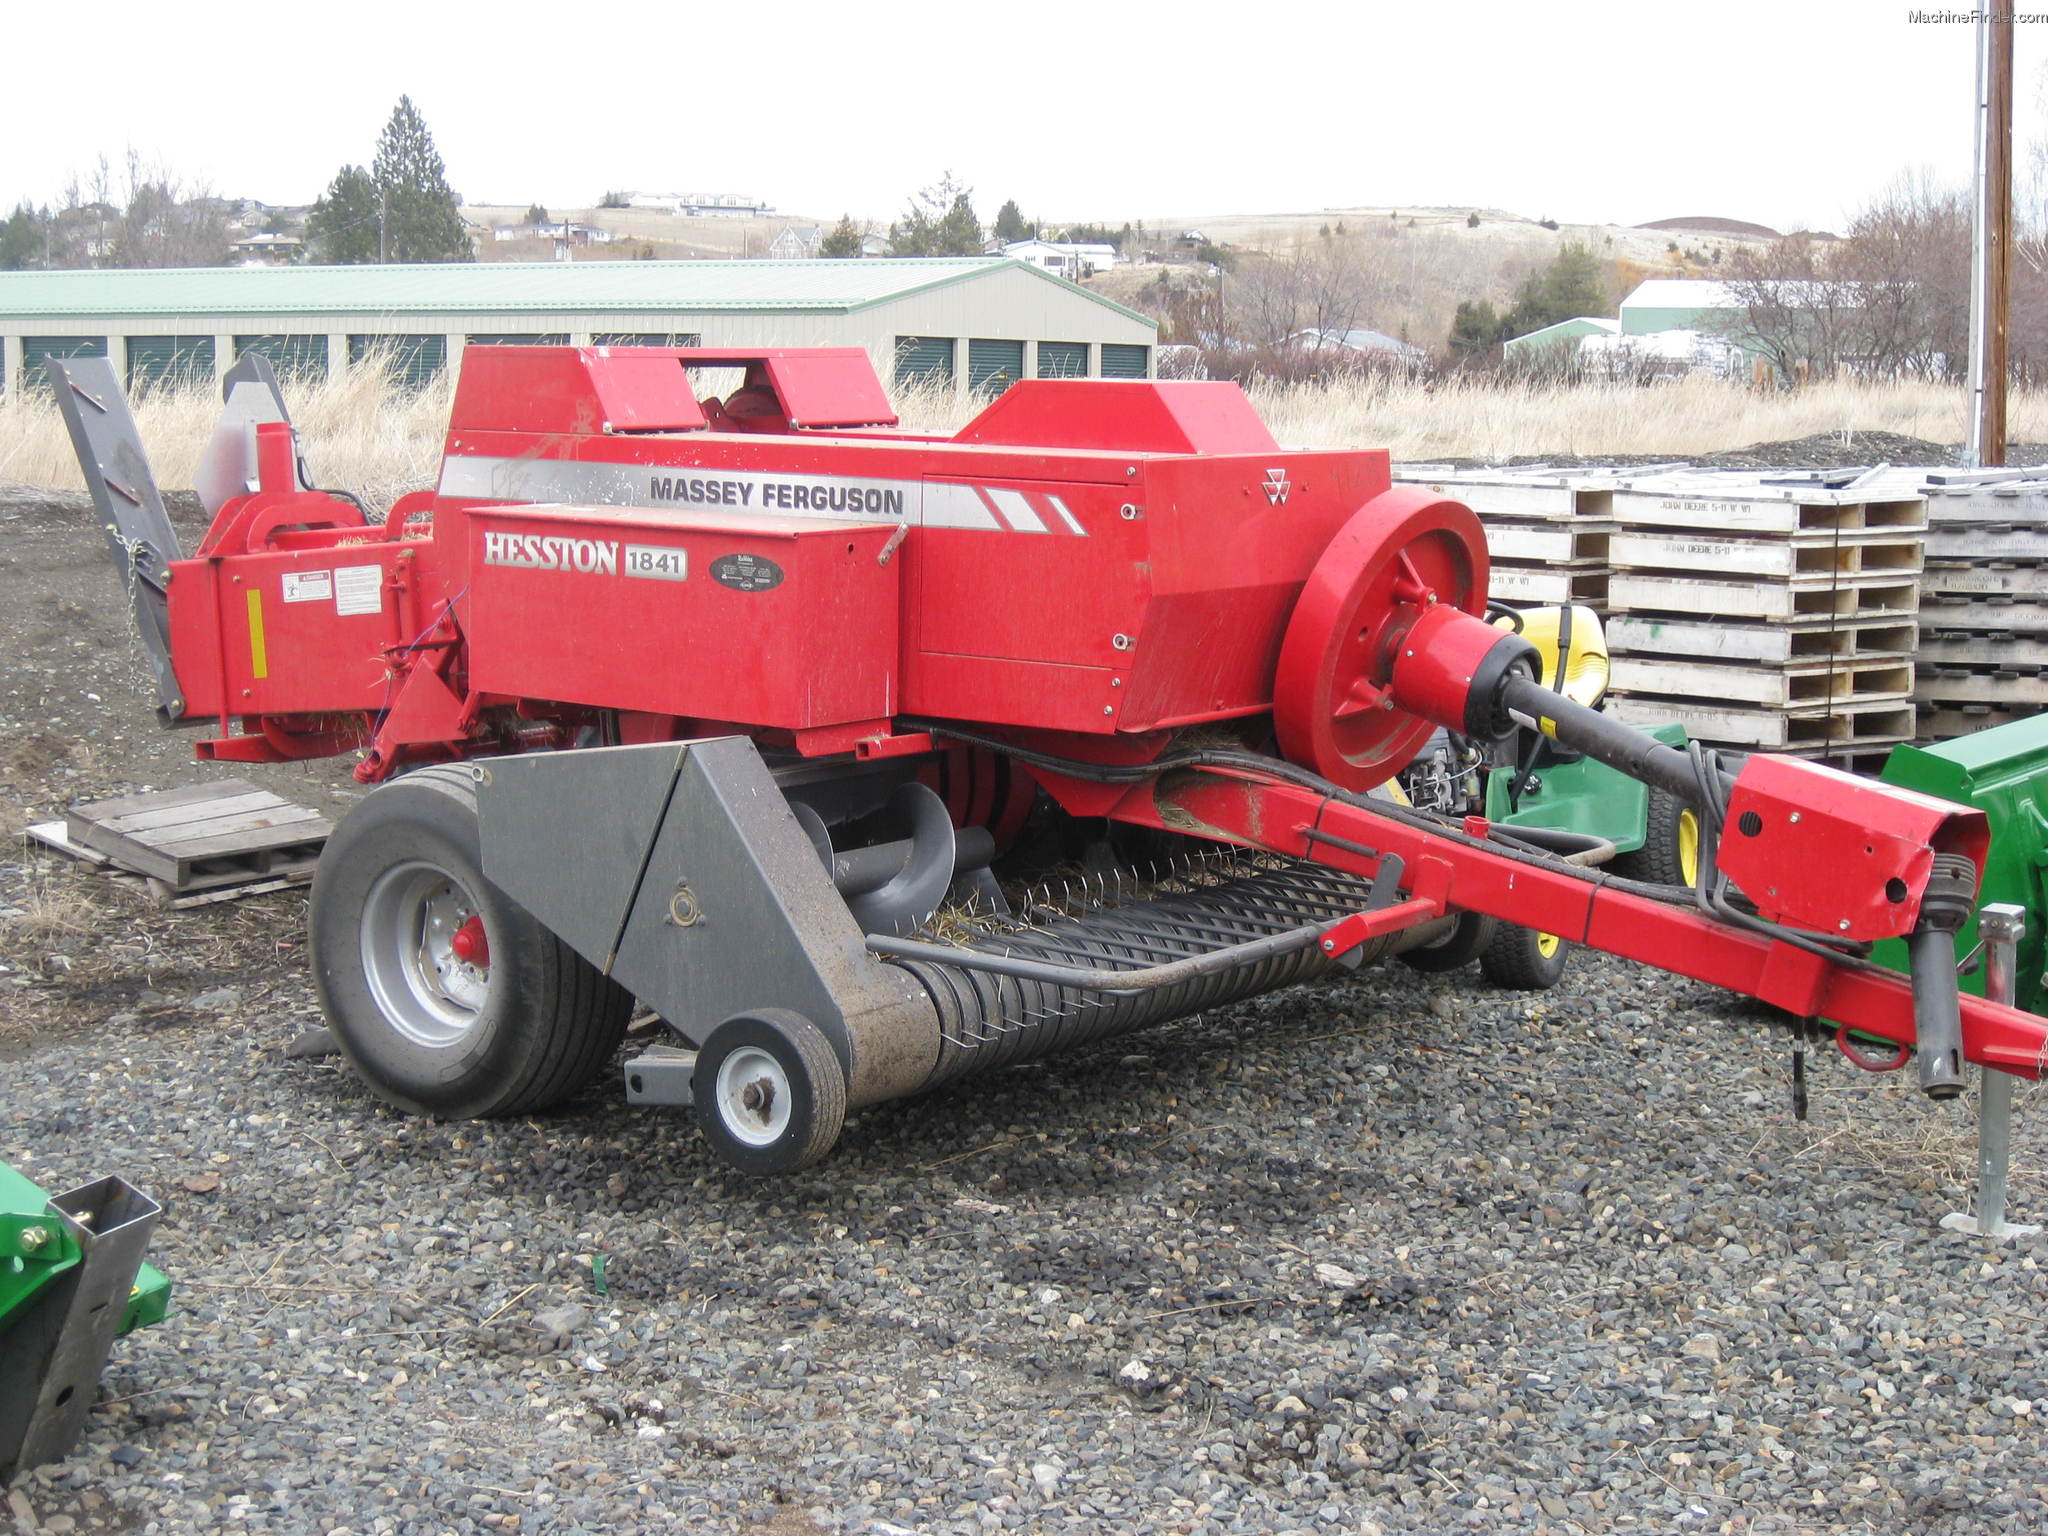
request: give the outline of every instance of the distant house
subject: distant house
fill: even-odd
[[[598,226],[565,221],[496,226],[492,231],[493,240],[500,243],[524,240],[552,240],[558,243],[572,245],[608,244],[616,238],[612,231]]]
[[[1365,329],[1306,329],[1294,333],[1287,338],[1288,345],[1308,351],[1333,353],[1353,359],[1368,359],[1404,364],[1422,364],[1428,357],[1422,348],[1376,331]]]
[[[1116,248],[1108,244],[1059,242],[1031,239],[1003,244],[998,254],[1023,261],[1059,276],[1074,280],[1111,269],[1119,262]]]
[[[634,192],[627,194],[627,206],[638,209],[689,216],[741,218],[764,216],[773,212],[773,206],[748,194],[721,193],[717,194],[687,193],[650,194]]]
[[[814,226],[785,226],[768,246],[767,255],[770,259],[789,260],[816,258],[825,232],[820,227]]]
[[[260,233],[230,242],[229,247],[231,263],[238,266],[271,266],[287,264],[298,259],[303,249],[303,240],[298,236],[270,233]]]
[[[862,238],[860,255],[864,258],[885,258],[889,256],[890,239],[885,234],[871,233]]]
[[[1589,372],[1619,376],[1677,376],[1697,374],[1723,378],[1743,376],[1749,366],[1744,349],[1726,335],[1687,327],[1631,334],[1597,333],[1582,337],[1577,343],[1579,361]]]
[[[1532,362],[1540,355],[1563,356],[1576,354],[1581,338],[1596,335],[1614,335],[1620,332],[1621,322],[1617,319],[1581,315],[1505,341],[1502,349],[1504,358],[1510,361]]]

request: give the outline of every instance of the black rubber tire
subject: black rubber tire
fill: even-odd
[[[1430,945],[1400,952],[1397,958],[1413,970],[1427,974],[1438,974],[1461,968],[1481,956],[1494,941],[1498,925],[1496,919],[1484,914],[1468,912],[1460,915],[1456,926],[1448,936]]]
[[[1644,844],[1640,849],[1615,856],[1609,867],[1626,878],[1664,885],[1690,888],[1692,882],[1686,875],[1681,847],[1682,827],[1689,816],[1697,829],[1697,812],[1667,789],[1653,786],[1649,789]]]
[[[839,1059],[827,1037],[811,1021],[791,1011],[771,1008],[726,1020],[710,1033],[697,1055],[692,1082],[693,1109],[706,1140],[721,1158],[740,1171],[754,1176],[792,1172],[814,1164],[831,1150],[842,1131],[846,1110],[846,1078]],[[717,1088],[719,1070],[734,1052],[749,1047],[770,1054],[781,1069],[791,1095],[787,1122],[773,1141],[763,1143],[742,1138],[725,1119],[727,1109]]]
[[[1548,990],[1563,977],[1573,945],[1561,939],[1556,940],[1554,949],[1549,955],[1543,954],[1539,932],[1502,921],[1493,940],[1480,957],[1481,972],[1495,986],[1516,990]]]
[[[474,769],[466,765],[434,765],[377,788],[345,817],[325,847],[311,892],[310,938],[315,986],[333,1033],[360,1077],[382,1098],[411,1112],[454,1119],[526,1114],[556,1105],[590,1081],[617,1051],[631,1012],[632,998],[482,876]],[[365,903],[380,876],[405,864],[427,864],[454,880],[472,899],[489,947],[488,977],[482,1005],[460,1037],[444,1045],[427,1045],[404,1036],[377,1001],[365,974]]]

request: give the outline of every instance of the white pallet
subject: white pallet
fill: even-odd
[[[1919,575],[1923,565],[1918,538],[1900,540],[1886,534],[1845,536],[1842,540],[1792,538],[1724,538],[1696,532],[1653,532],[1624,528],[1610,540],[1610,560],[1617,571],[1692,571],[1723,576],[1746,575],[1778,583],[1827,586],[1845,576],[1882,576],[1899,580]]]
[[[1895,701],[1910,697],[1914,684],[1913,664],[1900,660],[1869,662],[1838,661],[1792,666],[1771,666],[1615,656],[1612,661],[1612,686],[1637,698],[1645,694],[1699,701],[1753,704],[1777,709],[1823,704],[1826,700]]]
[[[1533,568],[1496,564],[1491,567],[1488,590],[1491,597],[1504,602],[1521,605],[1545,605],[1581,603],[1603,606],[1607,600],[1608,575],[1605,569]]]
[[[2048,564],[2009,564],[1980,561],[1961,563],[1945,558],[1938,561],[1930,559],[1923,576],[1923,591],[1927,593],[1957,593],[2004,597],[2016,600],[2048,600]]]
[[[1608,602],[1611,609],[1633,613],[1709,615],[1720,618],[1777,621],[1824,620],[1830,613],[1865,620],[1911,618],[1919,602],[1916,580],[1862,576],[1843,579],[1830,586],[1715,580],[1692,576],[1668,576],[1616,571],[1609,586]]]
[[[1614,655],[1685,656],[1774,663],[1784,663],[1836,656],[1867,659],[1911,656],[1919,639],[1912,621],[1822,618],[1797,624],[1743,624],[1703,619],[1678,619],[1638,615],[1619,615],[1608,619],[1605,632]]]
[[[1614,526],[1611,522],[1578,523],[1506,521],[1482,517],[1487,548],[1494,559],[1559,565],[1604,566],[1609,562],[1609,542]]]
[[[1796,499],[1788,493],[1770,494],[1775,488],[1761,487],[1737,497],[1708,490],[1632,490],[1615,493],[1612,515],[1625,526],[1698,529],[1728,533],[1821,535],[1886,534],[1900,538],[1917,534],[1926,528],[1925,501],[1917,497],[1890,501],[1870,501],[1853,494],[1802,490]]]
[[[1672,721],[1684,724],[1692,737],[1705,742],[1780,750],[1822,751],[1835,747],[1875,747],[1913,736],[1914,706],[1909,702],[1836,702],[1833,707],[1799,712],[1714,706],[1675,700],[1610,695],[1609,713],[1622,724],[1649,725]]]

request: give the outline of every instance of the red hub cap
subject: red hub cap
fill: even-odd
[[[450,948],[457,959],[474,966],[485,967],[490,963],[488,940],[480,917],[472,915],[455,931],[450,940]]]
[[[1377,496],[1358,511],[1325,549],[1298,598],[1283,639],[1274,689],[1276,733],[1286,758],[1356,792],[1381,784],[1409,761],[1434,728],[1430,722],[1395,708],[1388,691],[1401,643],[1419,615],[1440,602],[1478,616],[1484,612],[1488,564],[1483,532],[1476,516],[1465,506],[1418,487],[1399,487]]]

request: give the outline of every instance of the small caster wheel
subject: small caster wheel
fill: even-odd
[[[1466,912],[1460,915],[1455,926],[1447,936],[1427,946],[1400,952],[1397,958],[1411,969],[1427,974],[1443,973],[1460,968],[1483,954],[1494,941],[1498,925],[1496,919],[1483,914]]]
[[[842,1128],[846,1109],[846,1077],[831,1043],[811,1021],[788,1010],[764,1009],[755,1014],[734,1016],[713,1030],[698,1054],[692,1078],[694,1109],[704,1136],[718,1154],[741,1172],[759,1175],[797,1171],[819,1160],[834,1146]]]
[[[1517,990],[1546,990],[1556,985],[1565,971],[1571,945],[1559,936],[1503,922],[1499,924],[1495,938],[1479,957],[1482,975],[1496,986]]]

